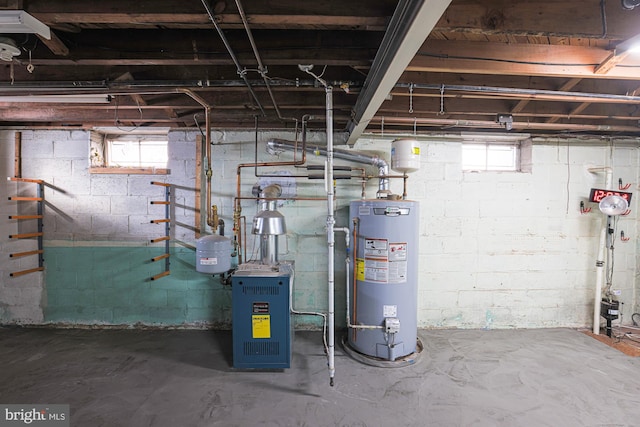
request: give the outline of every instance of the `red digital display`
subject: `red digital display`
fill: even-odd
[[[625,199],[629,204],[631,201],[632,193],[619,191],[611,190],[598,189],[592,188],[590,192],[589,201],[591,202],[598,203],[604,198],[608,196],[614,195],[619,196]]]

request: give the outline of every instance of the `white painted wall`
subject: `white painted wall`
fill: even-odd
[[[581,216],[578,204],[587,197],[591,187],[604,187],[604,176],[587,171],[592,166],[612,166],[614,180],[634,183],[630,191],[638,192],[638,149],[630,145],[600,141],[559,139],[533,140],[531,173],[462,173],[460,137],[434,137],[422,142],[422,169],[409,177],[408,197],[421,202],[419,307],[418,318],[420,327],[503,328],[519,327],[589,326],[592,318],[599,227],[603,217],[592,204],[593,212]],[[159,234],[148,221],[158,216],[147,204],[162,192],[149,184],[150,176],[117,177],[88,175],[89,135],[82,131],[24,131],[23,136],[24,175],[33,174],[66,191],[47,191],[48,201],[66,215],[49,208],[45,229],[52,245],[70,241],[141,241]],[[296,260],[296,308],[326,310],[326,201],[298,201],[285,203],[280,208],[287,221],[288,234],[280,239],[281,259]],[[6,259],[14,244],[4,237],[16,226],[3,215],[16,209],[4,196],[10,185],[2,189],[1,248],[0,320],[28,323],[40,322],[44,284],[32,274],[21,282],[6,277],[17,265]],[[213,183],[212,200],[226,224],[227,235],[231,235],[237,164],[254,162],[254,132],[214,131],[212,153]],[[617,232],[623,229],[630,242],[616,244],[614,288],[621,289],[625,322],[631,323],[631,313],[637,311],[637,224],[635,212],[639,195],[634,196],[632,214],[619,220]],[[177,130],[169,133],[171,176],[151,178],[190,188],[195,184],[195,130]],[[250,196],[252,185],[273,180],[287,184],[287,191],[301,197],[325,197],[322,181],[254,177],[253,168],[242,169],[242,196]],[[358,182],[337,181],[337,226],[348,225],[348,202],[360,196]],[[344,319],[344,245],[341,234],[337,236],[337,320]],[[13,174],[13,131],[1,131],[0,162],[3,177]],[[354,149],[389,157],[390,139],[369,137],[359,140]],[[292,140],[293,134],[260,132],[258,161],[292,160],[290,151],[276,157],[264,153],[264,143],[270,136]],[[183,224],[194,224],[193,214],[189,209],[175,208],[175,220]],[[249,225],[257,209],[254,201],[242,201],[243,212]],[[193,231],[176,227],[174,239],[194,243]],[[306,172],[291,167],[263,168],[259,172],[298,174]],[[187,190],[176,194],[178,205],[193,206],[193,194]],[[373,197],[378,183],[374,178],[367,184],[368,196]],[[392,181],[392,192],[402,193],[401,179]],[[322,142],[322,133],[310,135],[311,144]],[[247,236],[249,258],[255,246],[251,235]],[[311,155],[309,163],[323,163],[324,159]],[[376,167],[367,167],[368,174],[376,175]]]

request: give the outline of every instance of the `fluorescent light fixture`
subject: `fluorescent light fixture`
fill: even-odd
[[[615,48],[616,53],[620,54],[625,53],[635,53],[640,52],[640,35],[636,35],[618,44]]]
[[[102,104],[111,102],[111,95],[99,95],[95,94],[87,95],[79,94],[77,95],[52,95],[22,96],[0,96],[0,102],[25,103],[71,103],[94,104]]]
[[[0,33],[35,33],[49,40],[51,39],[51,35],[49,27],[26,12],[21,10],[0,10]]]

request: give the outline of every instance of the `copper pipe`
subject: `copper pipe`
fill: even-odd
[[[357,324],[357,272],[358,266],[357,259],[357,240],[358,234],[357,229],[359,221],[357,217],[352,218],[353,226],[353,256],[354,260],[353,265],[353,278],[352,282],[353,292],[353,299],[352,297],[353,305],[352,322],[354,325]],[[357,329],[353,329],[353,340],[356,341],[357,337]],[[346,292],[349,292],[348,288]]]
[[[255,200],[274,201],[283,200],[283,201],[287,200],[302,201],[326,201],[326,198],[322,198],[318,197],[317,198],[309,197],[280,197],[274,198],[254,197],[250,197],[246,196],[244,197],[240,197],[236,199],[243,200]]]
[[[212,107],[206,100],[189,89],[177,88],[175,91],[179,93],[184,93],[200,104],[205,109],[205,155],[207,160],[206,169],[206,207],[207,211],[206,224],[210,226],[215,231],[217,224],[212,224],[211,211],[211,179],[212,175],[211,164],[211,111]],[[201,233],[205,231],[205,226],[202,227]],[[201,173],[201,171],[197,171],[197,173]]]
[[[403,200],[406,200],[407,196],[407,186],[408,176],[405,172],[403,182]]]
[[[247,259],[246,250],[247,243],[246,240],[246,234],[247,236],[246,229],[246,216],[242,216],[241,219],[243,220],[244,226],[244,242],[242,248],[243,246],[244,254],[244,258]]]
[[[362,188],[361,194],[361,198],[364,199],[366,198],[366,183],[368,179],[367,180],[366,172],[365,168],[352,168],[352,170],[356,171],[360,171],[361,184]]]

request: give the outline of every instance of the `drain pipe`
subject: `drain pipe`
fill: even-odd
[[[327,137],[325,171],[325,189],[327,201],[327,218],[326,222],[328,250],[328,313],[327,317],[328,323],[328,341],[327,345],[328,353],[328,366],[330,378],[330,386],[334,386],[335,368],[335,268],[334,264],[335,260],[335,224],[334,209],[335,211],[333,165],[334,161],[333,138],[333,87],[320,77],[315,74],[311,71],[312,66],[299,65],[300,70],[312,76],[321,84],[325,87],[326,103],[326,133]]]
[[[207,13],[209,18],[219,35],[237,69],[237,73],[243,80],[260,110],[263,116],[266,116],[264,109],[257,96],[252,86],[249,82],[246,76],[246,71],[242,69],[242,68],[229,42],[217,21],[216,20],[207,0],[202,0],[202,3]]]
[[[600,303],[602,298],[602,289],[604,281],[604,270],[605,264],[604,259],[606,242],[607,226],[607,217],[603,216],[598,249],[598,256],[596,262],[596,283],[594,307],[593,320],[593,334],[598,335],[600,332],[600,325],[601,307]],[[600,167],[596,168],[590,168],[587,170],[591,173],[605,173],[605,189],[610,189],[612,184],[612,168],[608,167]]]
[[[379,179],[378,194],[387,194],[390,192],[389,188],[389,164],[383,159],[374,155],[372,156],[350,151],[337,149],[333,149],[333,157],[357,163],[372,165],[378,167]],[[278,150],[294,150],[295,144],[289,141],[274,138],[267,142],[267,151],[272,154],[276,154]],[[304,149],[308,152],[328,157],[328,140],[327,143],[327,149],[316,147],[316,148],[308,146]]]
[[[328,336],[329,362],[330,386],[334,386],[335,366],[335,269],[334,263],[335,261],[335,234],[334,227],[335,223],[334,212],[335,208],[334,204],[333,151],[333,101],[332,92],[333,88],[325,83],[326,100],[327,156],[325,178],[325,187],[327,198],[327,231],[328,253]]]

